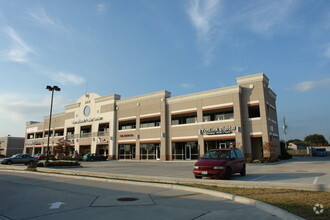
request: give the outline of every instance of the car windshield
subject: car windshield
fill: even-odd
[[[229,157],[230,151],[209,151],[207,152],[206,152],[202,158],[203,159],[229,159]]]
[[[14,155],[9,158],[15,158],[20,155]]]

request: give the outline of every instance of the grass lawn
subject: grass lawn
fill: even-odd
[[[330,192],[322,192],[306,191],[286,189],[268,189],[264,188],[260,189],[256,188],[238,188],[224,187],[210,186],[195,184],[187,185],[190,186],[214,190],[228,193],[245,197],[261,201],[275,206],[307,219],[324,220],[330,220]],[[322,204],[324,209],[323,213],[318,215],[314,212],[313,208],[317,203]]]

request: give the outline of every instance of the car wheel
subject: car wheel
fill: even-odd
[[[202,176],[195,176],[196,179],[202,179]]]
[[[10,160],[6,162],[7,165],[11,165],[12,164],[12,160],[11,162]]]
[[[226,170],[226,172],[224,178],[226,180],[230,180],[231,179],[232,171],[231,173],[231,169],[229,166]]]
[[[240,173],[241,176],[245,176],[246,174],[246,167],[244,165]]]
[[[36,163],[33,161],[29,161],[28,165],[29,164],[30,165]]]

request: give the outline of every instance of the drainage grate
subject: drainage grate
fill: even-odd
[[[124,198],[119,198],[116,200],[121,201],[122,201],[126,202],[140,200],[138,198],[128,197],[122,197]]]

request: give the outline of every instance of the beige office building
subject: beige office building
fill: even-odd
[[[228,87],[175,97],[171,97],[170,92],[164,91],[123,99],[118,95],[101,96],[94,93],[85,94],[73,104],[66,106],[64,113],[53,115],[50,132],[48,131],[49,121],[49,116],[44,117],[44,122],[27,122],[25,148],[26,154],[46,153],[48,135],[50,134],[50,147],[55,146],[59,139],[65,139],[71,148],[71,154],[75,151],[81,154],[90,153],[105,155],[112,159],[141,160],[192,160],[197,159],[210,149],[236,147],[242,149],[247,157],[257,158],[266,157],[272,154],[277,156],[280,152],[276,106],[276,94],[268,87],[269,80],[264,73],[237,78],[237,85]],[[271,149],[264,147],[266,143],[272,143],[275,148]]]

